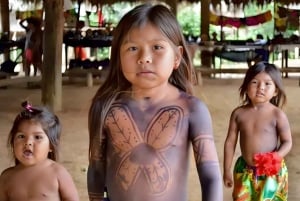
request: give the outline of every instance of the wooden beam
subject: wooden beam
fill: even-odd
[[[42,103],[47,106],[54,111],[62,111],[62,75],[61,71],[62,65],[62,52],[64,20],[63,11],[63,0],[44,0],[45,17],[44,36],[43,50],[44,54],[42,78]]]
[[[9,9],[9,0],[1,0],[0,3],[0,16],[1,22],[0,33],[7,33],[9,38],[10,34],[10,26]],[[4,51],[4,60],[8,60],[9,58],[9,51],[10,50],[6,49]]]
[[[248,69],[246,68],[219,68],[217,69],[205,67],[201,67],[197,66],[199,67],[195,67],[195,70],[197,82],[196,85],[200,85],[201,86],[203,85],[202,76],[204,75],[208,76],[206,75],[224,74],[244,74],[246,73]],[[279,68],[282,74],[283,77],[284,73],[300,73],[300,67],[290,67],[286,68]],[[300,77],[299,79],[299,87],[300,85]]]
[[[226,73],[231,74],[244,74],[246,73],[248,69],[246,68],[217,68],[219,69],[210,68],[196,67],[195,70],[197,72],[201,72],[202,75],[217,74],[222,74]],[[279,70],[283,73],[300,73],[300,67],[290,67],[286,68],[279,68]]]

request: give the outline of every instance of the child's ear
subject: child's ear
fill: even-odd
[[[276,88],[274,93],[273,96],[274,97],[278,95],[278,88]]]
[[[180,65],[183,53],[183,47],[182,46],[178,46],[176,50],[176,54],[175,58],[174,69],[177,69],[179,66]]]

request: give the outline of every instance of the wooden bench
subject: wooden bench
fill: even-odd
[[[41,76],[22,76],[12,77],[10,76],[4,79],[0,79],[0,87],[6,87],[10,85],[18,84],[23,83],[36,82],[40,82],[41,80]]]
[[[94,76],[99,77],[103,77],[105,73],[105,70],[103,69],[97,69],[93,68],[87,69],[78,68],[74,68],[69,70],[68,70],[62,75],[67,76],[68,76],[70,82],[74,82],[74,78],[77,77],[85,77],[86,81],[86,85],[89,87],[92,87],[94,82]]]
[[[219,69],[209,68],[201,67],[199,68],[195,68],[196,73],[197,72],[202,72],[200,73],[204,75],[217,74],[225,73],[236,74],[242,74],[246,73],[247,69],[245,68],[217,68]]]
[[[201,86],[203,84],[202,77],[203,76],[205,75],[206,76],[212,75],[225,73],[236,74],[245,74],[247,70],[246,68],[217,68],[219,69],[204,67],[195,67],[195,71],[196,75],[197,84]]]
[[[9,79],[11,76],[11,74],[4,72],[0,71],[0,80],[3,79]]]
[[[244,74],[247,72],[248,68],[217,68],[219,69],[204,67],[195,67],[195,70],[197,82],[200,85],[202,85],[202,76],[205,75],[212,75],[225,73],[232,74]],[[282,74],[291,73],[300,73],[300,67],[289,67],[287,68],[279,68],[282,73]],[[299,87],[300,85],[300,77],[299,79]]]

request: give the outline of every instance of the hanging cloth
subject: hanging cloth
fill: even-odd
[[[271,20],[272,20],[272,14],[270,10],[255,16],[251,16],[242,18],[232,17],[223,16],[219,16],[211,12],[210,13],[210,23],[216,25],[225,26],[229,26],[238,28],[246,26],[256,26],[256,25],[265,23]]]

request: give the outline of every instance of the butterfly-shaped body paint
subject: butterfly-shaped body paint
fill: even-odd
[[[165,191],[170,181],[170,170],[167,163],[162,154],[166,150],[171,147],[176,138],[179,128],[181,120],[183,117],[183,112],[181,108],[175,106],[162,108],[152,119],[145,131],[144,135],[140,132],[137,126],[133,120],[132,116],[128,108],[122,105],[114,105],[110,110],[106,118],[105,124],[108,129],[114,147],[122,158],[116,173],[116,175],[125,190],[129,189],[142,174],[146,179],[152,194],[159,194]]]

